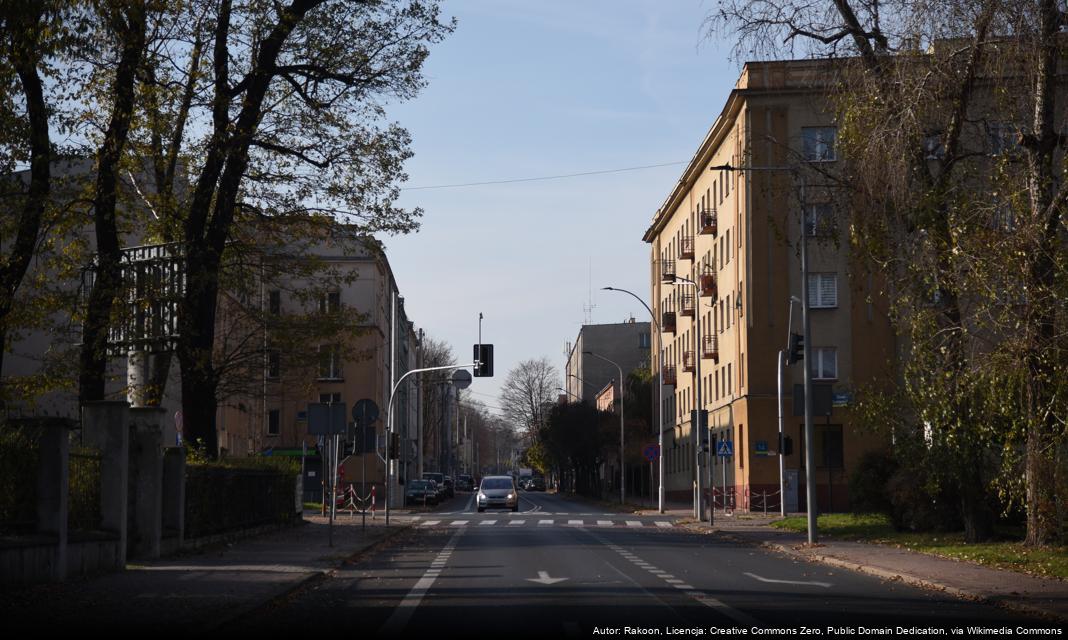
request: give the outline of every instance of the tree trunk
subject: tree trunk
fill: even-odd
[[[42,84],[37,68],[40,57],[40,50],[34,39],[43,10],[38,4],[36,12],[27,15],[27,24],[14,24],[10,55],[25,95],[30,127],[30,144],[31,158],[30,181],[11,254],[0,271],[0,401],[5,397],[2,381],[3,363],[8,331],[8,318],[12,309],[16,292],[25,276],[35,250],[50,189],[50,169],[51,155],[48,120]]]
[[[121,253],[116,216],[118,173],[134,109],[136,74],[144,53],[146,38],[146,11],[143,4],[134,3],[113,18],[120,56],[113,87],[115,101],[110,121],[99,156],[94,201],[94,217],[98,261],[95,281],[89,298],[80,356],[79,393],[81,403],[103,400],[105,395],[108,330],[111,324],[112,306],[122,287],[120,267]]]

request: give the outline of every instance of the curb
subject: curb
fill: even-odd
[[[356,557],[371,551],[413,527],[412,522],[394,527],[381,537],[360,548],[352,550],[329,567],[300,574],[295,574],[295,578],[280,586],[275,592],[268,595],[235,610],[231,613],[200,628],[198,633],[209,634],[219,631],[239,622],[243,619],[261,609],[329,578],[339,569]]]
[[[1062,622],[1068,622],[1068,615],[1055,611],[1015,601],[1003,596],[995,596],[956,587],[927,578],[844,560],[830,555],[815,553],[811,554],[799,551],[783,544],[772,542],[761,542],[760,546],[797,558],[810,560],[838,568],[845,569],[893,581],[898,581],[911,586],[947,593],[958,598],[995,606],[1011,611]]]

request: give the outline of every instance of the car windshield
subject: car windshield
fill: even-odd
[[[409,488],[414,489],[421,490],[426,488],[428,484],[425,480],[412,480]]]
[[[482,481],[482,490],[491,490],[512,489],[512,480],[505,478],[488,478]]]

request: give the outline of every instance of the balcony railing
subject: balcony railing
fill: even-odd
[[[665,333],[670,333],[674,334],[676,331],[676,313],[673,311],[664,311],[662,314],[661,330]]]
[[[663,282],[673,282],[677,276],[675,260],[661,260],[661,277]]]
[[[684,235],[681,240],[680,257],[681,259],[690,260],[694,260],[695,250],[695,243],[693,235]]]
[[[683,294],[681,301],[681,314],[684,316],[694,317],[696,305],[694,294]]]
[[[683,353],[683,370],[686,372],[694,372],[696,359],[694,351],[687,351]]]
[[[665,366],[663,369],[663,384],[675,386],[677,383],[677,374],[675,366],[671,365],[672,366]]]
[[[716,236],[718,232],[717,227],[717,212],[713,209],[706,209],[699,212],[700,224],[700,234],[705,235],[711,235]]]
[[[707,359],[712,359],[719,363],[718,340],[716,335],[706,335],[702,337],[702,358]]]
[[[709,270],[709,271],[700,275],[699,279],[700,295],[704,297],[710,297],[714,299],[718,297],[718,289],[715,275]]]

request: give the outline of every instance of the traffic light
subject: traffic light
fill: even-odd
[[[493,344],[476,344],[473,349],[474,355],[474,361],[478,363],[473,372],[474,377],[493,377]]]
[[[389,444],[389,459],[400,459],[399,450],[400,446],[399,433],[396,432],[389,434],[390,439]]]
[[[779,448],[781,455],[788,456],[792,454],[793,450],[793,445],[791,437],[780,434],[780,446]]]
[[[791,332],[789,340],[789,348],[787,354],[787,364],[791,365],[801,361],[804,357],[803,352],[804,344],[803,339],[803,335]]]

